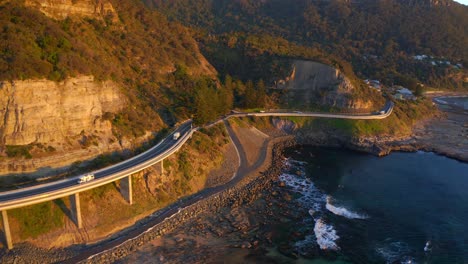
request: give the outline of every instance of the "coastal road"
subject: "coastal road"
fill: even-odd
[[[192,121],[190,120],[181,125],[167,137],[158,144],[149,150],[139,155],[118,164],[93,172],[95,179],[85,183],[78,183],[78,177],[71,178],[46,184],[29,187],[17,190],[0,193],[0,211],[27,206],[68,196],[77,193],[92,189],[116,181],[153,165],[163,160],[174,153],[184,145],[184,144],[198,128],[192,128]],[[262,164],[267,154],[262,154],[254,165],[247,169],[245,153],[239,141],[226,121],[230,118],[235,117],[241,117],[256,116],[260,117],[275,116],[323,117],[328,118],[359,119],[382,119],[387,117],[393,112],[393,102],[387,102],[383,110],[378,113],[370,114],[351,115],[304,112],[295,111],[291,112],[278,110],[265,112],[253,113],[234,113],[223,118],[207,126],[208,127],[212,126],[221,122],[225,122],[232,141],[238,150],[240,158],[240,166],[236,175],[231,181],[224,185],[203,190],[198,194],[183,202],[182,207],[188,206],[235,185],[246,175]],[[154,220],[152,220],[153,225],[161,221],[177,212],[176,208],[169,207],[164,211]],[[173,140],[172,137],[178,131],[182,136],[177,140]],[[87,255],[91,254],[95,250],[91,250]],[[266,149],[266,142],[262,149]],[[117,243],[118,240],[112,243]]]
[[[55,199],[101,186],[115,181],[142,170],[164,159],[179,149],[198,128],[192,129],[192,121],[187,121],[181,125],[166,138],[157,145],[149,150],[139,155],[118,164],[93,172],[95,179],[85,183],[78,183],[78,177],[75,177],[49,183],[0,193],[0,211],[21,207]],[[233,113],[207,126],[209,127],[227,120],[233,117],[247,117],[251,116],[260,117],[274,116],[278,117],[285,116],[308,117],[340,118],[347,119],[382,119],[387,117],[392,113],[393,107],[393,102],[387,102],[383,110],[378,113],[370,114],[362,114],[354,115],[307,112],[278,110],[265,112],[251,113]],[[173,140],[171,136],[178,131],[183,136],[178,140]]]
[[[331,113],[299,111],[281,110],[272,110],[257,112],[248,113],[244,112],[234,112],[216,121],[211,123],[206,126],[208,128],[220,123],[233,117],[312,117],[329,118],[340,119],[363,120],[377,120],[384,119],[391,115],[393,111],[394,105],[393,101],[387,101],[383,108],[378,112],[374,113],[354,114],[347,114]]]
[[[200,201],[233,187],[239,183],[245,176],[257,170],[265,161],[267,154],[268,141],[265,141],[261,148],[260,155],[257,160],[252,166],[248,166],[246,153],[239,139],[227,121],[224,121],[225,124],[232,143],[233,143],[239,154],[240,164],[239,168],[234,177],[228,182],[222,185],[202,190],[198,193],[185,198],[166,208],[162,209],[158,215],[152,218],[147,222],[143,224],[137,224],[129,229],[122,232],[110,239],[101,242],[96,245],[88,246],[84,246],[78,255],[77,255],[60,263],[67,263],[72,264],[84,261],[128,242],[137,238],[157,225],[168,219],[179,212],[180,209],[193,205]]]
[[[130,159],[112,166],[93,172],[95,179],[85,183],[78,183],[78,177],[75,177],[53,182],[0,193],[0,210],[6,210],[25,206],[64,197],[75,193],[84,191],[110,183],[142,170],[162,160],[177,151],[193,133],[192,126],[192,121],[187,121],[181,125],[157,145],[145,152]],[[173,140],[172,137],[178,131],[181,135],[178,140]]]
[[[268,140],[263,143],[259,158],[252,166],[248,166],[246,153],[240,141],[227,120],[233,117],[260,116],[293,116],[316,117],[325,117],[332,116],[335,118],[358,119],[382,119],[388,117],[393,111],[394,102],[387,102],[383,110],[384,113],[361,115],[338,115],[318,113],[287,112],[283,111],[276,111],[261,113],[235,113],[210,124],[205,127],[210,127],[220,123],[224,123],[230,137],[239,155],[240,162],[239,167],[234,177],[227,184],[205,189],[194,195],[189,196],[182,200],[177,202],[170,206],[160,210],[158,215],[153,217],[143,224],[138,224],[118,234],[113,238],[101,242],[96,245],[86,246],[76,256],[64,261],[63,263],[74,263],[81,262],[110,250],[133,240],[139,237],[167,219],[178,213],[181,209],[193,205],[202,200],[217,194],[229,188],[233,187],[241,181],[245,176],[258,169],[264,162],[267,156],[267,152]],[[366,118],[354,118],[357,116]]]
[[[69,178],[64,180],[38,185],[17,190],[0,193],[0,211],[12,209],[26,206],[52,200],[92,189],[118,180],[149,167],[166,158],[178,150],[198,128],[192,129],[192,121],[190,120],[181,125],[166,138],[157,145],[145,152],[128,160],[107,168],[93,172],[95,179],[85,183],[78,183],[78,177]],[[385,104],[383,109],[377,113],[352,115],[342,114],[332,114],[322,113],[279,110],[265,112],[263,111],[256,113],[235,113],[228,115],[209,125],[207,127],[223,122],[233,117],[246,117],[253,116],[260,117],[275,116],[279,117],[283,116],[314,117],[353,119],[382,119],[388,117],[393,111],[394,103],[390,101]],[[178,131],[183,136],[178,140],[173,140],[171,136]]]

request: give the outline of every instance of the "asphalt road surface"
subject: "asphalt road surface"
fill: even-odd
[[[135,157],[120,163],[98,171],[94,172],[95,179],[85,183],[78,183],[78,177],[75,177],[50,183],[33,186],[17,190],[4,192],[0,193],[0,210],[4,210],[4,207],[14,201],[24,199],[30,197],[31,199],[46,196],[52,192],[60,190],[66,194],[68,189],[72,193],[79,192],[79,187],[88,187],[98,182],[102,185],[115,180],[113,176],[121,172],[128,171],[127,174],[131,174],[131,168],[136,168],[135,173],[139,168],[135,166],[154,159],[155,159],[154,163],[158,162],[158,157],[164,154],[178,143],[180,140],[172,140],[173,133],[180,132],[181,137],[190,132],[192,122],[186,122],[179,127],[155,147]],[[20,206],[26,206],[24,204]]]

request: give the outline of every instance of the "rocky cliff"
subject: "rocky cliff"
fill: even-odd
[[[320,105],[337,107],[341,108],[362,109],[369,109],[373,107],[373,102],[367,98],[361,98],[354,96],[359,88],[356,88],[350,80],[339,70],[327,65],[321,63],[309,61],[298,60],[293,63],[293,70],[291,75],[278,88],[283,88],[288,90],[288,94],[291,100],[303,107],[307,107]]]
[[[26,6],[35,7],[48,16],[55,19],[64,19],[69,16],[88,17],[99,19],[110,18],[114,20],[118,18],[115,10],[111,3],[107,0],[26,0],[25,3]]]
[[[0,83],[0,126],[1,142],[5,145],[25,145],[33,143],[44,143],[58,145],[64,144],[72,138],[84,133],[111,135],[111,122],[102,118],[105,112],[118,112],[123,106],[123,98],[120,94],[117,86],[110,81],[100,83],[94,81],[94,77],[77,77],[58,83],[46,80],[31,80]]]
[[[4,155],[8,146],[43,146],[42,148],[49,151],[40,151],[37,147],[31,150],[36,152],[32,159],[23,159],[18,157],[14,159],[5,159],[0,161],[0,174],[30,172],[42,167],[54,167],[69,166],[73,162],[96,156],[100,153],[121,148],[113,135],[111,122],[105,118],[107,114],[119,112],[125,105],[125,97],[121,94],[117,85],[111,81],[98,82],[89,76],[82,76],[70,79],[58,83],[46,80],[31,80],[8,82],[0,82],[0,148]]]
[[[198,78],[216,79],[216,71],[202,55],[191,31],[179,24],[168,21],[163,14],[148,9],[138,0],[0,0],[0,24],[6,27],[0,33],[0,121],[0,174],[32,173],[47,168],[64,170],[77,161],[87,161],[101,154],[121,150],[132,149],[162,128],[191,116],[194,111],[174,97],[174,92],[180,91],[172,74],[179,65],[194,81]],[[187,95],[193,95],[197,89],[195,85],[183,91]],[[109,19],[123,18],[117,23],[109,23]]]

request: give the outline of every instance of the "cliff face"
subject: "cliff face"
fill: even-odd
[[[98,19],[102,19],[108,17],[112,19],[117,19],[117,15],[111,3],[107,0],[26,0],[24,5],[37,8],[46,15],[52,18],[60,20],[70,16],[86,17],[90,17]]]
[[[119,141],[113,134],[111,121],[105,119],[106,113],[118,113],[125,107],[126,97],[120,93],[118,85],[111,81],[99,82],[89,75],[75,78],[71,78],[59,83],[46,80],[32,80],[8,82],[0,82],[0,151],[0,155],[7,156],[7,146],[16,145],[26,147],[30,146],[32,158],[14,157],[0,159],[0,175],[6,175],[22,173],[35,173],[29,176],[48,176],[65,171],[75,162],[91,159],[102,153],[130,148],[135,144],[146,139],[149,135],[136,139],[123,139]]]
[[[65,144],[81,134],[95,134],[103,136],[112,135],[111,122],[102,119],[103,114],[107,112],[118,112],[123,106],[123,99],[114,83],[108,81],[101,83],[95,82],[93,77],[72,78],[60,83],[44,80],[34,80],[7,82],[0,82],[0,132],[2,145],[25,145],[33,143],[42,143],[59,146]]]
[[[280,87],[288,89],[288,94],[295,103],[305,107],[313,105],[323,105],[343,108],[360,109],[368,109],[373,107],[372,101],[360,98],[351,99],[352,95],[357,89],[347,77],[339,70],[324,64],[316,62],[298,60],[293,63],[294,67],[292,74]]]

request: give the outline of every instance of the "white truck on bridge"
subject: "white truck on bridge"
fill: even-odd
[[[84,175],[80,177],[79,178],[77,182],[80,184],[83,183],[88,182],[94,179],[94,177],[95,179],[94,174],[90,173],[85,175]]]
[[[179,133],[181,132],[176,132],[175,134],[174,132],[173,139],[174,140],[178,140],[181,134]]]

